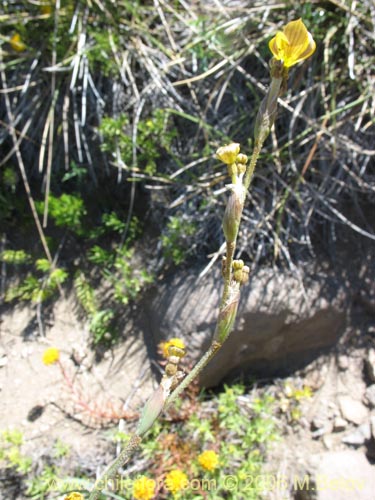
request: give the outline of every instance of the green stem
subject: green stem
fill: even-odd
[[[207,351],[194,367],[174,390],[167,399],[165,404],[164,409],[168,407],[172,402],[176,400],[181,393],[196,377],[207,364],[220,348],[222,346],[217,342],[213,342]]]
[[[88,500],[97,500],[99,497],[103,489],[110,486],[110,481],[115,478],[117,472],[119,468],[123,466],[127,463],[142,440],[140,436],[134,434],[131,438],[129,442],[126,447],[108,468],[105,472],[95,484],[91,493]]]
[[[231,271],[234,254],[235,251],[236,241],[232,242],[226,242],[226,258],[225,262],[224,283],[224,288],[222,297],[220,305],[220,308],[223,308],[228,298],[231,279]]]
[[[255,143],[254,147],[249,165],[246,170],[244,181],[245,191],[245,200],[252,180],[255,168],[263,143]]]
[[[228,298],[231,280],[231,272],[234,255],[237,241],[238,231],[233,242],[227,242],[226,247],[226,259],[225,263],[224,284],[224,290],[220,306],[221,310],[225,305]],[[257,142],[254,146],[250,162],[246,170],[245,178],[244,179],[245,195],[242,207],[241,216],[246,199],[247,195],[253,176],[254,172],[260,153],[263,143]]]

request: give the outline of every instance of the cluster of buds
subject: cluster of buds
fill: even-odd
[[[241,285],[242,285],[246,284],[249,280],[249,278],[250,268],[244,264],[243,260],[235,260],[232,262],[233,274],[233,280]]]
[[[164,375],[157,390],[153,393],[146,403],[143,409],[136,432],[138,436],[142,436],[153,424],[163,410],[166,401],[171,391],[177,386],[184,374],[183,372],[178,370],[178,366],[182,358],[185,354],[185,349],[172,345],[168,347],[168,357]]]
[[[168,349],[168,353],[169,355],[165,369],[165,375],[168,377],[176,376],[177,373],[178,375],[178,366],[180,362],[181,358],[185,356],[185,350],[179,347],[171,345]]]
[[[244,264],[243,260],[239,259],[240,260],[233,260],[232,264],[232,268],[233,272],[232,275],[233,281],[239,284],[240,286],[246,284],[249,280],[250,268]],[[226,269],[227,261],[226,257],[222,257],[222,274],[225,279],[226,273]]]
[[[240,145],[237,143],[231,143],[231,144],[221,147],[217,150],[216,155],[217,158],[227,165],[228,173],[231,178],[232,182],[229,186],[231,193],[228,200],[223,220],[223,231],[227,243],[234,243],[236,239],[240,223],[245,197],[245,190],[242,181],[244,175],[246,171],[246,165],[248,161],[247,155],[240,153]]]
[[[219,148],[216,152],[216,157],[221,161],[227,165],[228,170],[228,174],[231,178],[234,185],[240,183],[246,170],[246,166],[248,159],[247,155],[240,153],[240,144],[236,143],[232,143],[225,146]]]

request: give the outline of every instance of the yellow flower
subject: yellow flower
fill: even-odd
[[[55,363],[59,360],[60,354],[58,349],[54,347],[50,347],[45,350],[42,357],[42,360],[45,365],[50,365]]]
[[[170,491],[172,494],[176,494],[179,491],[186,488],[188,484],[188,479],[185,473],[177,469],[171,471],[166,475],[165,482],[166,489]]]
[[[150,500],[154,497],[156,484],[155,480],[148,478],[145,476],[141,476],[134,481],[133,488],[133,497],[137,500]]]
[[[168,341],[162,342],[159,344],[159,348],[161,349],[163,357],[167,359],[169,357],[169,353],[168,351],[169,347],[173,346],[177,347],[181,349],[185,349],[185,344],[183,340],[179,338],[173,338]]]
[[[52,11],[52,6],[47,4],[43,5],[41,5],[40,10],[41,8],[41,13],[44,15],[51,15]]]
[[[286,68],[290,67],[306,59],[312,55],[316,48],[316,44],[311,35],[307,30],[301,19],[289,22],[283,29],[283,31],[278,31],[275,36],[269,43],[269,47],[276,60],[282,60]]]
[[[18,52],[22,52],[26,50],[26,46],[25,44],[21,39],[21,37],[19,33],[15,33],[10,39],[9,42],[13,50],[17,51]]]
[[[239,155],[240,149],[240,144],[236,143],[232,143],[230,144],[219,148],[216,152],[216,156],[219,160],[228,165],[235,163],[238,153]]]
[[[198,460],[201,466],[205,469],[209,471],[213,471],[218,465],[219,461],[218,459],[218,455],[212,450],[206,450],[198,456]]]
[[[66,500],[84,500],[84,496],[80,493],[76,492],[72,492],[63,499]]]

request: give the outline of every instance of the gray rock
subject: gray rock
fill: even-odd
[[[364,445],[371,437],[371,429],[370,422],[363,424],[347,435],[343,437],[342,442],[349,445],[358,446]]]
[[[225,345],[201,374],[200,381],[203,386],[209,387],[217,385],[225,378],[229,379],[241,374],[254,374],[258,376],[278,376],[288,374],[312,361],[315,357],[334,345],[343,332],[345,321],[345,315],[334,302],[332,288],[332,297],[322,292],[323,282],[320,277],[306,281],[305,285],[308,290],[308,297],[301,288],[301,280],[291,273],[281,272],[271,269],[263,269],[251,277],[250,283],[243,287],[237,321],[234,330]],[[219,270],[211,272],[202,279],[198,280],[198,271],[181,271],[167,280],[147,296],[140,305],[144,327],[148,330],[152,330],[155,345],[162,340],[173,337],[183,337],[193,358],[198,359],[209,345],[215,326],[222,288],[222,281]]]
[[[371,408],[375,408],[375,384],[373,384],[367,388],[365,392],[364,402]]]
[[[294,478],[295,498],[301,500],[374,500],[375,496],[375,467],[370,465],[364,454],[357,451],[348,450],[337,452],[327,452],[319,455],[313,456],[307,467],[306,474]]]
[[[342,416],[348,421],[358,425],[365,421],[368,415],[368,412],[366,408],[361,402],[356,400],[349,396],[340,396],[338,399],[341,412]]]
[[[345,355],[340,355],[338,359],[338,366],[340,370],[344,371],[348,369],[349,367],[349,357]]]
[[[372,383],[375,383],[375,349],[369,349],[369,351],[365,360],[365,365],[366,373],[368,377]]]
[[[370,419],[370,423],[372,439],[375,440],[375,416],[371,416]]]
[[[340,432],[346,429],[347,427],[347,421],[344,419],[340,417],[336,417],[334,420],[333,425],[333,430],[336,432]]]

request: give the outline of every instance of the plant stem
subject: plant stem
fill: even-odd
[[[168,407],[172,402],[176,400],[181,393],[196,377],[207,364],[210,360],[216,353],[220,349],[221,345],[220,343],[214,341],[206,352],[203,356],[189,373],[174,390],[167,399],[164,406],[164,409]]]
[[[115,477],[117,472],[119,468],[123,466],[128,462],[131,457],[133,453],[139,445],[142,439],[139,435],[134,434],[131,438],[129,442],[126,447],[108,468],[106,471],[101,477],[95,484],[92,491],[89,496],[88,500],[97,500],[102,490],[109,486],[109,482]]]
[[[249,165],[247,169],[246,170],[244,181],[245,190],[245,198],[246,200],[247,193],[250,186],[255,168],[263,143],[255,143],[254,147]]]
[[[142,439],[140,435],[134,434],[126,447],[120,454],[103,475],[96,483],[90,495],[88,500],[97,500],[101,492],[109,482],[110,480],[114,478],[118,469],[129,461],[134,451],[139,445]],[[182,392],[198,375],[222,346],[221,342],[213,341],[209,348],[203,356],[194,367],[165,400],[163,411],[180,396]],[[224,288],[220,306],[220,312],[225,308],[229,294],[232,276],[232,265],[238,233],[238,231],[233,242],[227,242],[227,249],[224,278]],[[263,144],[259,142],[255,144],[249,165],[246,171],[244,182],[245,192],[241,213],[242,213],[248,189],[251,183],[256,164]]]
[[[220,305],[220,308],[223,308],[228,298],[231,279],[231,275],[232,265],[235,249],[236,241],[234,242],[226,242],[226,258],[225,262],[224,283],[224,288],[222,297]]]

